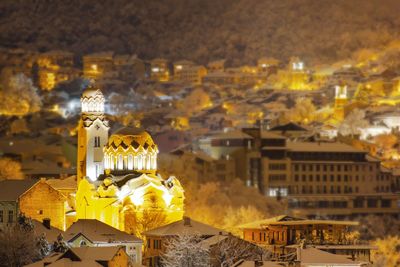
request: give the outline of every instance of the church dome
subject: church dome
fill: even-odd
[[[112,171],[131,171],[152,172],[156,172],[156,165],[158,148],[149,133],[140,128],[129,127],[125,127],[118,130],[110,136],[107,144],[104,149],[105,169]]]

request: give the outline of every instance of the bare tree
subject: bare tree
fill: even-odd
[[[24,216],[20,216],[17,223],[11,226],[7,226],[0,231],[0,267],[20,267],[40,259],[49,252],[46,248],[48,244],[39,238],[35,237],[32,224],[30,219]]]
[[[166,249],[165,253],[161,257],[162,262],[165,267],[204,267],[209,266],[209,251],[202,246],[201,246],[200,242],[202,239],[200,236],[196,235],[183,234],[178,236],[170,238],[169,240],[165,245]]]
[[[352,136],[360,134],[363,128],[367,127],[369,124],[367,120],[365,118],[365,111],[357,109],[355,109],[348,115],[340,125],[339,128],[339,133],[343,135],[344,136],[348,136],[348,135]]]
[[[231,266],[238,261],[242,259],[247,260],[261,260],[261,261],[270,259],[271,255],[268,251],[256,245],[237,237],[229,235],[215,245],[211,248],[211,252],[212,257],[215,261],[215,266],[220,266],[222,267]]]

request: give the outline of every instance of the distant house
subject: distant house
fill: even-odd
[[[19,197],[37,182],[33,180],[5,180],[0,182],[0,228],[6,227],[11,225],[15,223],[20,212],[19,205]]]
[[[46,182],[46,179],[42,178],[36,183],[20,195],[19,200],[19,207],[22,213],[31,218],[36,220],[41,221],[46,218],[50,219],[52,225],[57,228],[62,230],[66,230],[66,224],[65,215],[69,208],[68,206],[67,197],[59,191],[51,186]]]
[[[99,221],[91,219],[80,219],[69,227],[63,236],[65,240],[72,248],[83,247],[116,247],[125,246],[127,254],[133,262],[139,264],[142,260],[141,249],[143,244],[142,240],[133,235],[128,234]]]
[[[281,258],[285,255],[291,254],[301,240],[306,240],[306,242],[310,242],[317,248],[331,253],[345,255],[353,259],[369,262],[371,246],[364,246],[354,245],[348,240],[346,240],[345,234],[349,231],[349,227],[358,225],[358,222],[350,221],[326,220],[313,220],[293,217],[285,215],[275,217],[249,223],[239,226],[243,231],[243,238],[248,241],[257,244],[270,250],[276,258]]]
[[[176,237],[183,234],[190,235],[197,235],[205,239],[217,235],[225,233],[221,230],[206,224],[196,221],[195,221],[188,217],[184,217],[183,219],[148,231],[144,233],[147,241],[146,248],[146,252],[144,261],[146,266],[160,266],[161,255],[165,250],[165,245],[169,239]]]
[[[42,267],[46,266],[50,267],[63,266],[70,266],[93,267],[122,267],[139,266],[132,263],[124,248],[117,246],[115,247],[86,247],[72,248],[68,249],[65,253],[56,253],[49,256],[40,261],[25,266],[28,267]]]

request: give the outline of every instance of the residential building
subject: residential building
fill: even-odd
[[[165,245],[169,239],[176,237],[183,234],[192,235],[197,235],[202,238],[206,239],[216,235],[227,234],[221,230],[197,221],[193,220],[188,217],[184,217],[183,219],[161,227],[153,229],[143,233],[147,241],[145,250],[144,261],[146,266],[155,267],[160,266],[160,262],[162,253],[165,252]]]
[[[48,51],[50,52],[43,53],[39,55],[37,60],[38,70],[38,79],[39,87],[44,90],[51,90],[59,83],[65,81],[71,80],[80,76],[80,71],[74,67],[74,57],[73,53],[65,51]]]
[[[95,80],[103,78],[109,78],[117,75],[113,71],[113,60],[114,52],[101,52],[83,56],[83,74],[86,79],[93,79]]]
[[[398,189],[399,177],[393,174],[389,174],[381,168],[380,161],[368,155],[366,151],[360,150],[346,144],[335,142],[297,142],[289,141],[284,137],[259,128],[246,128],[241,131],[236,130],[209,137],[209,142],[203,142],[203,150],[215,159],[232,159],[235,163],[235,171],[234,176],[240,178],[250,186],[258,188],[261,193],[271,197],[286,197],[290,208],[295,214],[312,217],[329,215],[338,217],[355,216],[366,214],[391,214],[395,216],[399,214],[400,208],[397,203],[399,195],[395,193]]]
[[[160,82],[165,82],[170,81],[171,77],[170,69],[168,60],[160,58],[156,58],[158,59],[154,59],[150,62],[151,70],[150,68],[151,73],[150,76],[151,80],[157,81]]]
[[[221,59],[223,60],[219,60],[213,61],[208,63],[207,68],[210,73],[215,72],[224,72],[225,68],[225,59]]]
[[[359,222],[349,221],[325,220],[310,220],[301,218],[297,218],[285,215],[279,216],[242,225],[240,227],[243,231],[243,239],[252,242],[268,249],[273,254],[273,258],[288,261],[293,251],[298,248],[298,244],[302,242],[306,244],[314,246],[315,248],[336,254],[345,255],[353,260],[366,262],[370,262],[370,252],[372,247],[368,245],[358,245],[352,240],[347,237],[351,227],[357,226]]]
[[[174,62],[173,65],[174,80],[178,80],[178,81],[182,79],[181,75],[182,71],[183,71],[188,68],[195,66],[195,63],[191,61],[185,60],[179,60],[181,61]]]
[[[34,185],[38,181],[32,180],[4,180],[0,182],[0,228],[2,228],[13,225],[17,220],[19,213],[20,215],[19,201],[19,197],[26,191]]]
[[[91,219],[79,219],[68,228],[64,234],[64,239],[71,248],[82,247],[124,247],[127,254],[132,262],[136,264],[141,264],[142,260],[142,249],[143,241],[135,236],[119,230],[97,220]]]
[[[115,246],[117,247],[89,247],[69,248],[66,252],[62,253],[56,253],[52,254],[37,262],[25,266],[27,267],[42,267],[71,266],[94,267],[130,267],[137,266],[132,263],[124,248]]]
[[[49,219],[53,226],[64,231],[66,228],[66,224],[65,215],[68,211],[73,210],[68,206],[67,196],[66,196],[51,186],[46,182],[46,179],[42,178],[36,183],[28,189],[22,193],[19,197],[19,207],[20,211],[26,215],[26,216],[39,221],[43,221],[45,219]]]

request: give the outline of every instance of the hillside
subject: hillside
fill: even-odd
[[[342,0],[330,1],[308,0],[197,0],[154,0],[150,1],[134,0],[97,1],[81,0],[60,1],[40,0],[2,0],[0,4],[0,46],[9,47],[21,47],[43,51],[58,49],[71,50],[79,55],[92,52],[111,50],[121,53],[136,53],[143,58],[166,57],[173,60],[185,58],[204,63],[212,59],[227,58],[235,65],[253,63],[258,57],[267,56],[285,59],[293,55],[301,56],[307,61],[331,61],[346,57],[356,50],[365,47],[377,48],[398,37],[400,25],[399,7],[398,0]]]

